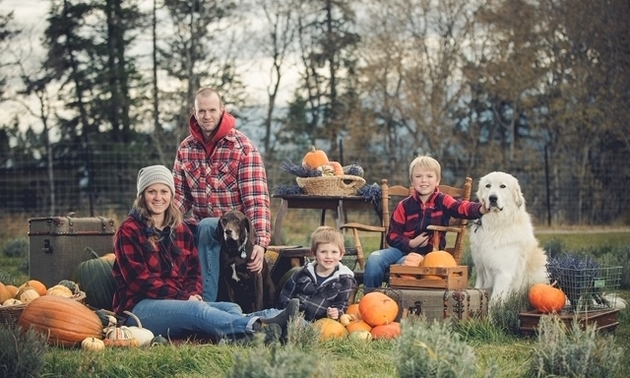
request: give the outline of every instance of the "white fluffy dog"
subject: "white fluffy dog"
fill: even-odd
[[[518,182],[514,176],[503,172],[491,172],[480,179],[477,194],[478,199],[489,212],[473,225],[470,232],[471,253],[477,273],[475,288],[482,288],[491,292],[490,303],[506,300],[512,292],[527,288],[534,283],[548,282],[546,267],[547,258],[545,251],[541,249],[534,235],[531,219],[525,208],[525,201]]]

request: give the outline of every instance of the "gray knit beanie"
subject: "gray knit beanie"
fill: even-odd
[[[154,184],[159,183],[166,184],[171,190],[173,196],[175,193],[173,175],[169,169],[162,165],[152,165],[140,169],[138,173],[137,186],[137,195],[140,196],[147,187]]]

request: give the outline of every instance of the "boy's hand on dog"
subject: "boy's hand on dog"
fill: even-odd
[[[254,245],[251,256],[251,261],[247,265],[249,270],[254,273],[261,273],[263,266],[263,262],[265,251],[263,247],[258,245]]]

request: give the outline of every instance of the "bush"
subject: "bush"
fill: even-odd
[[[505,301],[498,303],[493,303],[489,311],[489,316],[493,325],[504,332],[508,334],[516,335],[520,334],[519,321],[519,314],[528,310],[529,309],[528,288],[525,288],[521,290],[512,292]]]
[[[325,378],[334,376],[323,358],[315,353],[306,352],[297,348],[296,346],[289,344],[283,347],[278,343],[268,346],[264,345],[263,339],[258,336],[252,348],[248,348],[236,353],[234,364],[231,370],[226,376],[232,378],[258,378],[307,377],[318,377]]]
[[[0,366],[0,378],[38,377],[44,366],[45,360],[44,354],[46,350],[47,345],[43,336],[32,329],[22,333],[22,329],[18,327],[12,327],[0,326]]]
[[[622,348],[616,347],[612,336],[598,334],[595,325],[586,325],[583,329],[576,317],[569,330],[558,316],[543,315],[539,321],[538,328],[537,345],[533,348],[532,359],[528,376],[535,377],[561,376],[566,377],[607,377],[614,376],[622,353]]]
[[[12,239],[6,242],[3,247],[3,254],[7,257],[27,257],[29,252],[29,242],[28,238],[22,237],[24,238],[20,238]]]
[[[403,378],[422,377],[438,377],[442,378],[471,377],[476,375],[475,355],[473,348],[460,340],[460,336],[452,331],[448,322],[434,321],[430,323],[420,317],[409,317],[402,320],[402,334],[396,341],[395,352],[395,362],[399,377]]]

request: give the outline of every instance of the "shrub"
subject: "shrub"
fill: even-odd
[[[602,335],[597,333],[595,325],[586,325],[583,329],[577,319],[572,322],[569,330],[558,316],[542,315],[538,325],[537,344],[533,349],[530,368],[528,376],[535,377],[560,376],[567,377],[609,377],[615,375],[622,352],[622,348],[616,347],[612,335]]]
[[[290,377],[320,377],[325,378],[334,376],[331,370],[323,358],[315,353],[311,353],[300,350],[295,345],[287,344],[284,348],[277,343],[265,347],[261,337],[257,337],[253,347],[241,350],[235,354],[235,360],[231,371],[226,374],[227,377],[234,378],[266,378],[271,377],[275,378]]]
[[[3,254],[7,257],[24,257],[28,256],[29,250],[29,242],[28,238],[23,237],[21,238],[11,239],[4,244],[3,249]]]
[[[395,364],[400,378],[423,377],[439,377],[443,378],[452,377],[471,377],[476,375],[475,355],[473,348],[460,340],[460,336],[452,331],[448,322],[434,321],[430,323],[419,317],[409,317],[402,320],[402,335],[396,340],[395,353]]]
[[[489,316],[493,325],[507,334],[517,335],[520,333],[519,324],[519,314],[528,310],[529,308],[529,303],[527,295],[528,287],[521,290],[512,292],[505,301],[498,303],[494,303],[489,310]]]
[[[44,354],[47,348],[44,336],[32,330],[23,333],[21,328],[12,326],[8,327],[0,326],[0,358],[0,378],[9,377],[13,378],[28,377],[38,377],[44,366],[45,360]]]

